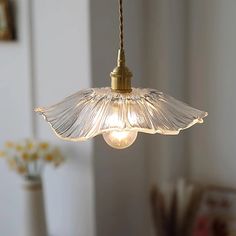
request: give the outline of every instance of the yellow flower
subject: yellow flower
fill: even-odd
[[[21,158],[22,156],[22,159],[26,161],[29,160],[29,154],[27,153],[22,153]]]
[[[49,143],[45,142],[43,142],[39,144],[39,147],[43,150],[44,150],[48,149],[49,145]]]
[[[9,148],[13,148],[14,147],[14,143],[10,141],[8,141],[5,143],[5,147]]]
[[[31,155],[31,160],[34,161],[38,160],[39,158],[37,153],[35,153]]]
[[[17,151],[22,151],[23,150],[23,146],[19,145],[17,145],[16,148]]]
[[[27,144],[27,149],[31,150],[34,146],[34,145],[32,141],[28,141]]]
[[[49,162],[51,162],[53,159],[53,155],[51,154],[47,154],[44,159]]]
[[[4,157],[6,154],[4,151],[0,151],[0,157]]]

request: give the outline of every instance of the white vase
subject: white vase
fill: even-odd
[[[46,220],[45,218],[44,199],[43,194],[42,183],[41,178],[26,178],[24,179],[23,188],[23,210],[24,216],[22,228],[22,236],[47,236]]]

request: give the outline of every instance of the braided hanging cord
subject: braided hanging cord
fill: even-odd
[[[123,30],[124,32],[123,19],[123,0],[118,0],[119,2],[119,9],[120,25],[120,49],[123,50],[124,50],[124,34]]]

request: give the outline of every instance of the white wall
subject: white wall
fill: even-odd
[[[190,171],[192,179],[200,182],[217,184],[236,187],[235,179],[236,175],[235,169],[236,163],[235,152],[236,154],[236,147],[235,143],[236,137],[236,129],[234,123],[236,116],[235,102],[236,74],[236,49],[235,45],[236,39],[235,16],[236,8],[236,1],[232,0],[192,0],[190,6],[190,19],[191,27],[189,27],[189,46],[190,72],[189,70],[191,99],[193,103],[201,107],[209,112],[209,117],[207,118],[203,129],[194,129],[191,141],[191,162]]]
[[[34,1],[34,25],[35,53],[35,69],[36,103],[41,105],[58,102],[65,97],[81,89],[91,86],[90,48],[89,13],[89,2],[85,0],[83,1],[68,1],[60,0],[48,1]],[[69,159],[67,165],[57,173],[53,171],[47,173],[46,178],[46,191],[50,232],[56,235],[68,236],[81,235],[94,235],[95,231],[94,214],[94,198],[92,151],[92,142],[71,144],[57,140],[54,135],[45,122],[41,119],[37,121],[38,135],[41,138],[55,140],[63,146]]]
[[[20,0],[17,2],[17,19],[18,25],[17,29],[19,38],[16,42],[4,43],[0,42],[0,81],[0,107],[2,112],[0,122],[0,142],[2,147],[3,142],[9,139],[16,139],[30,137],[34,134],[34,130],[38,131],[37,136],[42,139],[50,140],[54,143],[60,144],[68,159],[65,165],[56,171],[48,168],[44,176],[46,205],[50,235],[67,236],[91,236],[95,234],[93,173],[92,153],[93,149],[91,142],[79,144],[71,144],[59,141],[53,134],[46,123],[41,118],[37,118],[36,127],[33,126],[36,116],[33,111],[33,105],[44,105],[51,104],[78,90],[91,85],[90,58],[89,1],[42,1]],[[0,235],[13,236],[19,235],[19,230],[22,224],[23,212],[21,208],[22,196],[20,178],[8,170],[5,163],[1,163],[0,192],[1,196],[0,207]],[[34,41],[31,49],[31,37]],[[30,31],[32,24],[33,32]]]
[[[17,17],[18,21],[18,42],[8,43],[0,42],[0,107],[1,111],[0,126],[0,142],[2,147],[3,142],[7,140],[24,138],[30,136],[32,133],[32,118],[30,109],[31,105],[30,98],[30,75],[29,52],[29,36],[28,23],[28,7],[27,0],[19,0],[17,5],[19,10]],[[0,181],[0,232],[1,235],[6,235],[13,236],[17,235],[18,230],[21,224],[22,212],[21,204],[22,198],[21,192],[19,186],[19,180],[14,174],[10,173],[3,159],[1,160],[0,167],[1,176]],[[22,127],[26,127],[23,130]],[[20,214],[16,214],[17,211]]]

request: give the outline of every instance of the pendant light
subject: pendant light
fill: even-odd
[[[59,138],[70,141],[84,141],[101,134],[108,145],[114,148],[121,149],[126,148],[133,144],[137,137],[138,132],[142,132],[151,134],[176,135],[181,131],[190,127],[197,123],[203,123],[203,118],[207,116],[206,112],[195,109],[182,102],[179,101],[168,95],[153,89],[149,89],[131,88],[131,82],[132,74],[125,63],[124,39],[123,34],[123,15],[122,0],[119,0],[120,28],[120,47],[118,54],[117,66],[111,73],[111,87],[99,88],[91,88],[80,91],[66,98],[61,102],[55,105],[48,107],[35,109],[35,111],[42,115],[54,131]]]

